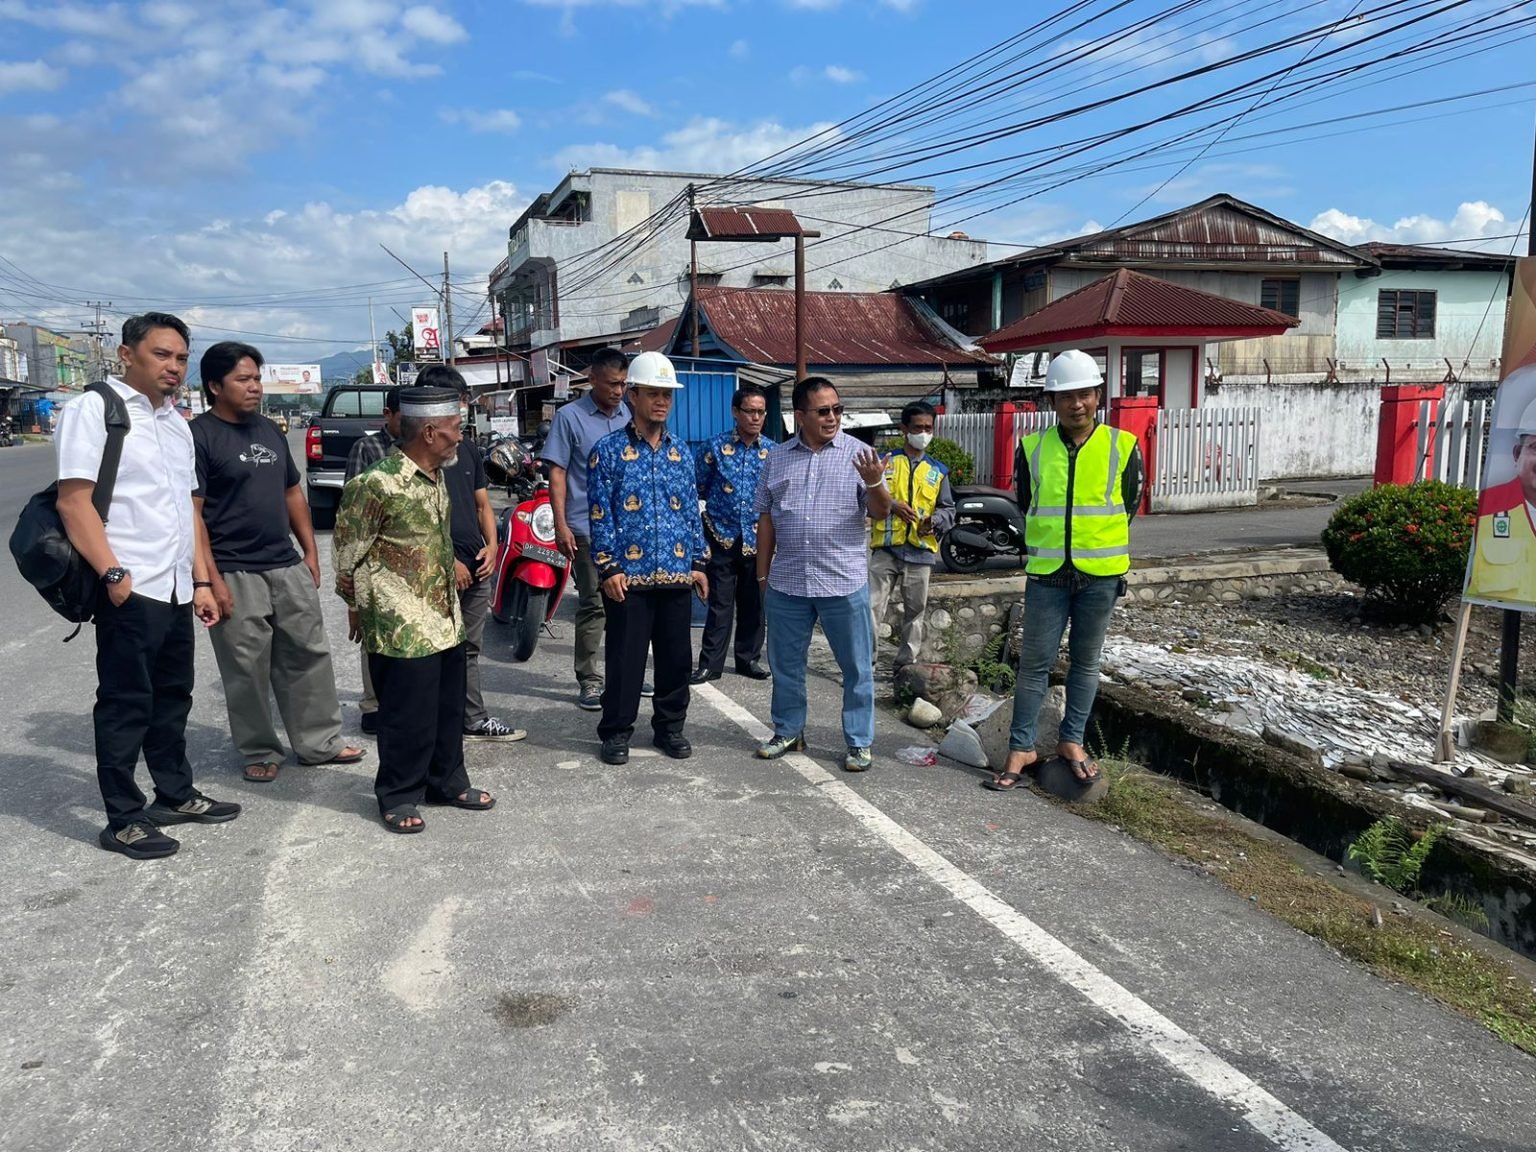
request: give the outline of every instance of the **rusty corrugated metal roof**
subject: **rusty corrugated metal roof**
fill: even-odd
[[[802,234],[802,227],[792,211],[780,208],[705,208],[694,211],[687,238],[694,240],[731,240],[774,239]]]
[[[1511,266],[1514,258],[1507,254],[1472,251],[1438,247],[1377,242],[1368,242],[1358,247],[1380,261],[1383,267],[1394,268],[1446,270],[1469,269],[1499,270]]]
[[[960,347],[924,322],[909,300],[892,293],[807,292],[805,296],[807,363],[813,365],[953,366],[971,368],[993,362],[989,356]],[[700,316],[716,340],[743,358],[760,364],[791,365],[795,362],[794,294],[786,290],[712,287],[699,289]]]
[[[994,353],[1035,349],[1050,345],[1123,335],[1197,337],[1208,334],[1231,338],[1277,335],[1299,324],[1299,320],[1282,312],[1244,303],[1179,285],[1127,269],[1120,269],[979,340],[981,346]]]

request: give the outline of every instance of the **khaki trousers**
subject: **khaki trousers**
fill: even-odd
[[[331,658],[318,592],[308,570],[302,563],[266,572],[229,572],[223,574],[234,601],[234,614],[209,631],[224,688],[231,737],[246,765],[283,762],[286,754],[271,715],[273,698],[296,757],[303,763],[324,762],[343,748],[340,732],[341,718]]]
[[[897,667],[917,661],[921,651],[925,625],[924,615],[928,596],[931,566],[903,561],[891,549],[873,549],[870,561],[870,598],[876,643],[892,592],[899,582],[902,591],[903,617],[895,663]]]

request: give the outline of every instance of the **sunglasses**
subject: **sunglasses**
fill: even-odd
[[[840,417],[844,414],[845,408],[841,403],[836,405],[824,406],[812,409],[803,409],[802,412],[819,417],[824,418],[830,415]]]

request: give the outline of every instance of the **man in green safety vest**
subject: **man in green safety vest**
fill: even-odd
[[[1103,378],[1092,356],[1071,349],[1052,358],[1044,387],[1059,421],[1056,426],[1021,438],[1016,461],[1017,498],[1026,518],[1027,582],[1023,634],[1007,760],[1003,771],[983,785],[998,792],[1014,789],[1041,758],[1035,747],[1038,716],[1064,633],[1070,624],[1066,702],[1056,752],[1082,782],[1095,779],[1100,770],[1082,745],[1086,724],[1097,691],[1101,648],[1115,602],[1126,588],[1123,576],[1130,568],[1129,525],[1139,506],[1145,472],[1135,436],[1097,421]]]

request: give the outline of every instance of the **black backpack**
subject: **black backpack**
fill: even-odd
[[[53,609],[77,627],[64,641],[72,639],[95,615],[100,589],[99,575],[71,543],[57,509],[58,482],[54,483],[28,500],[9,539],[9,547],[22,576],[33,585]],[[105,525],[119,468],[123,441],[131,425],[127,407],[115,390],[105,382],[94,382],[87,387],[103,399],[107,435],[92,502]]]

